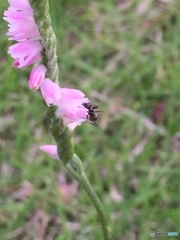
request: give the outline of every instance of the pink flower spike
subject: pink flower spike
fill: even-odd
[[[53,82],[48,78],[46,78],[40,87],[41,91],[41,93],[47,105],[50,106],[51,104],[55,104],[54,105],[58,102],[57,101],[61,99],[61,89],[58,85]]]
[[[39,149],[47,153],[48,154],[53,158],[59,160],[59,157],[57,151],[57,146],[55,145],[42,145],[38,147],[40,148]]]
[[[18,68],[22,68],[28,66],[41,60],[42,59],[41,55],[42,47],[41,43],[38,41],[30,40],[28,40],[23,42],[17,43],[15,44],[10,47],[9,48],[8,52],[15,60],[13,64],[14,67]]]
[[[30,89],[34,89],[35,90],[39,89],[40,85],[41,86],[45,79],[45,74],[47,70],[45,66],[43,65],[40,65],[36,66],[32,69],[29,80],[29,85]]]

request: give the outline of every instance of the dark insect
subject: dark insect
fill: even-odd
[[[87,103],[82,103],[83,106],[87,109],[88,109],[88,113],[87,118],[88,119],[90,120],[92,125],[98,126],[98,124],[96,122],[97,118],[98,120],[98,116],[97,112],[102,112],[100,111],[99,111],[94,110],[98,108],[98,107],[97,105],[93,105],[89,102]]]

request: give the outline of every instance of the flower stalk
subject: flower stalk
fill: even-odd
[[[40,149],[47,152],[51,156],[61,161],[70,175],[76,179],[81,184],[93,203],[98,213],[105,240],[109,240],[109,229],[106,217],[102,207],[102,205],[92,186],[88,180],[83,169],[81,160],[74,152],[74,145],[72,141],[72,130],[77,126],[88,119],[89,109],[84,105],[90,102],[80,90],[64,88],[59,88],[59,74],[56,50],[56,37],[51,26],[51,19],[49,13],[49,5],[48,0],[25,0],[19,1],[13,0],[9,0],[10,6],[7,11],[4,12],[4,18],[9,24],[9,29],[7,33],[10,37],[9,39],[17,41],[17,43],[11,46],[8,52],[15,60],[12,65],[17,68],[23,68],[32,64],[36,64],[32,70],[29,81],[29,87],[34,90],[40,89],[47,106],[52,107],[53,115],[51,122],[51,132],[56,144],[55,146],[51,145],[45,145],[40,147]]]
[[[52,119],[51,132],[53,136],[57,146],[58,155],[69,174],[73,177],[81,184],[93,203],[98,213],[102,228],[104,237],[105,240],[109,240],[109,229],[106,217],[102,207],[102,205],[92,186],[88,180],[82,167],[82,163],[78,156],[74,152],[74,147],[72,142],[71,131],[68,127],[63,125],[63,120],[56,117]],[[51,80],[57,83],[58,81],[58,70],[56,50],[56,38],[51,26],[51,20],[49,14],[49,5],[47,0],[30,0],[30,4],[33,10],[35,21],[38,26],[41,37],[43,48],[43,62],[46,67],[47,65],[47,71],[46,75],[51,78]]]
[[[72,159],[74,151],[74,146],[72,140],[72,134],[71,130],[63,124],[63,120],[62,118],[60,119],[55,117],[52,119],[51,128],[51,132],[53,136],[57,146],[58,155],[61,160],[65,166],[71,159]]]
[[[62,119],[53,118],[51,126],[51,132],[53,136],[57,146],[57,150],[59,158],[70,175],[78,181],[83,187],[86,192],[90,198],[99,215],[99,219],[102,227],[104,238],[105,240],[109,240],[110,239],[109,235],[110,231],[110,229],[108,226],[107,219],[103,210],[101,202],[99,198],[95,192],[92,186],[88,180],[82,166],[82,163],[80,159],[73,151],[74,150],[72,141],[70,135],[70,131],[68,127],[64,127],[62,123]]]
[[[78,156],[75,154],[74,153],[73,158],[65,167],[70,175],[72,176],[81,184],[91,200],[95,208],[99,215],[99,219],[102,227],[104,239],[106,240],[110,240],[110,229],[108,225],[106,216],[102,207],[101,201],[95,192],[92,186],[87,178],[85,173],[81,167],[81,171],[78,171],[80,173],[77,173],[77,170],[74,168],[74,164],[76,163],[75,167],[76,166],[82,166],[82,163]]]

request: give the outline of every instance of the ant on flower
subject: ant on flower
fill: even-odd
[[[98,107],[97,105],[94,105],[89,102],[85,103],[82,103],[83,106],[87,109],[88,109],[88,112],[87,119],[90,120],[90,123],[95,126],[99,126],[98,125],[96,122],[97,118],[98,120],[98,116],[97,112],[103,112],[101,111],[96,111],[95,109],[99,108]]]

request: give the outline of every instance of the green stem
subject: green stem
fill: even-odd
[[[56,118],[52,125],[51,131],[54,138],[58,147],[58,154],[65,167],[70,174],[81,184],[89,196],[95,207],[98,213],[102,228],[104,237],[105,240],[110,240],[109,233],[109,228],[107,222],[107,220],[100,201],[93,188],[87,178],[82,168],[82,164],[80,159],[75,154],[73,155],[74,148],[71,139],[71,135],[66,127],[64,127],[63,121],[57,121]],[[56,37],[51,26],[51,21],[49,13],[49,5],[48,0],[29,0],[31,6],[33,11],[34,18],[39,30],[43,47],[42,55],[44,64],[47,68],[47,72],[46,75],[54,82],[58,83],[58,73],[59,73],[58,69],[56,49]]]
[[[74,169],[71,162],[66,165],[65,166],[65,167],[69,173],[70,174],[81,184],[86,192],[89,196],[96,209],[97,213],[98,211],[100,222],[102,227],[104,238],[106,240],[110,240],[110,229],[107,223],[107,220],[104,212],[102,206],[101,202],[99,198],[95,192],[92,186],[86,176],[85,172],[83,171],[82,170],[81,175],[78,174],[76,170],[74,170]]]
[[[83,172],[82,175],[83,178],[82,178],[81,182],[85,190],[89,196],[95,207],[99,215],[99,217],[101,224],[103,232],[104,238],[105,240],[109,240],[109,232],[110,228],[108,226],[106,217],[102,207],[102,205],[99,198],[96,194],[92,186],[87,178],[85,174],[85,172]]]

